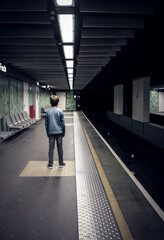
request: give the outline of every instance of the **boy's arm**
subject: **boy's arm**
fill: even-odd
[[[61,121],[63,133],[63,138],[65,135],[65,124],[64,115],[62,111],[61,113]]]
[[[49,133],[48,132],[48,117],[46,113],[45,120],[45,125],[46,133]],[[47,134],[47,135],[48,135],[49,134]]]

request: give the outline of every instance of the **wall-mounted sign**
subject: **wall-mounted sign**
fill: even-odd
[[[1,63],[0,64],[0,71],[7,72],[7,70],[6,66]]]

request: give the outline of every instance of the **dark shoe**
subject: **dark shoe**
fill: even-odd
[[[61,164],[59,164],[59,168],[62,168],[67,164],[63,163]]]
[[[49,164],[46,166],[50,169],[54,168],[53,167],[53,164]]]

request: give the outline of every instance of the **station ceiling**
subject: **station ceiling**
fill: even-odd
[[[58,14],[67,13],[75,14],[75,31],[74,54],[75,67],[74,76],[74,90],[81,90],[101,71],[102,67],[106,66],[112,58],[116,58],[118,53],[134,38],[137,32],[144,28],[145,20],[153,15],[154,11],[153,0],[78,0],[74,0],[74,7],[60,7],[56,5],[56,0],[7,0],[0,2],[0,62],[12,67],[29,76],[40,83],[48,85],[55,89],[68,90],[69,86],[62,44],[57,17]]]

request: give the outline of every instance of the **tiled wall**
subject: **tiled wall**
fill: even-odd
[[[8,130],[4,117],[7,115],[14,114],[18,112],[20,112],[24,110],[24,82],[15,78],[7,76],[7,75],[2,72],[0,72],[0,131],[4,131]],[[50,91],[44,89],[40,89],[40,87],[36,94],[35,90],[36,92],[36,86],[31,84],[29,84],[29,88],[27,93],[28,95],[28,103],[26,104],[30,105],[25,107],[27,108],[34,104],[38,103],[38,112],[39,118],[41,117],[41,113],[43,108],[48,105],[50,105],[49,101],[50,95]],[[36,96],[38,99],[38,101],[36,101]]]
[[[75,101],[73,91],[69,91],[71,92],[67,92],[66,95],[66,110],[76,110],[76,99]]]
[[[2,73],[0,73],[0,98],[1,96],[0,103],[0,130],[6,130],[7,128],[4,120],[4,116],[7,115],[13,114],[19,112],[23,110],[23,82],[19,80],[9,77]]]
[[[50,104],[50,91],[39,88],[39,117],[41,117],[41,113],[43,112],[43,108],[46,106],[49,106]]]
[[[150,91],[150,111],[157,112],[159,111],[159,95],[158,91]]]

